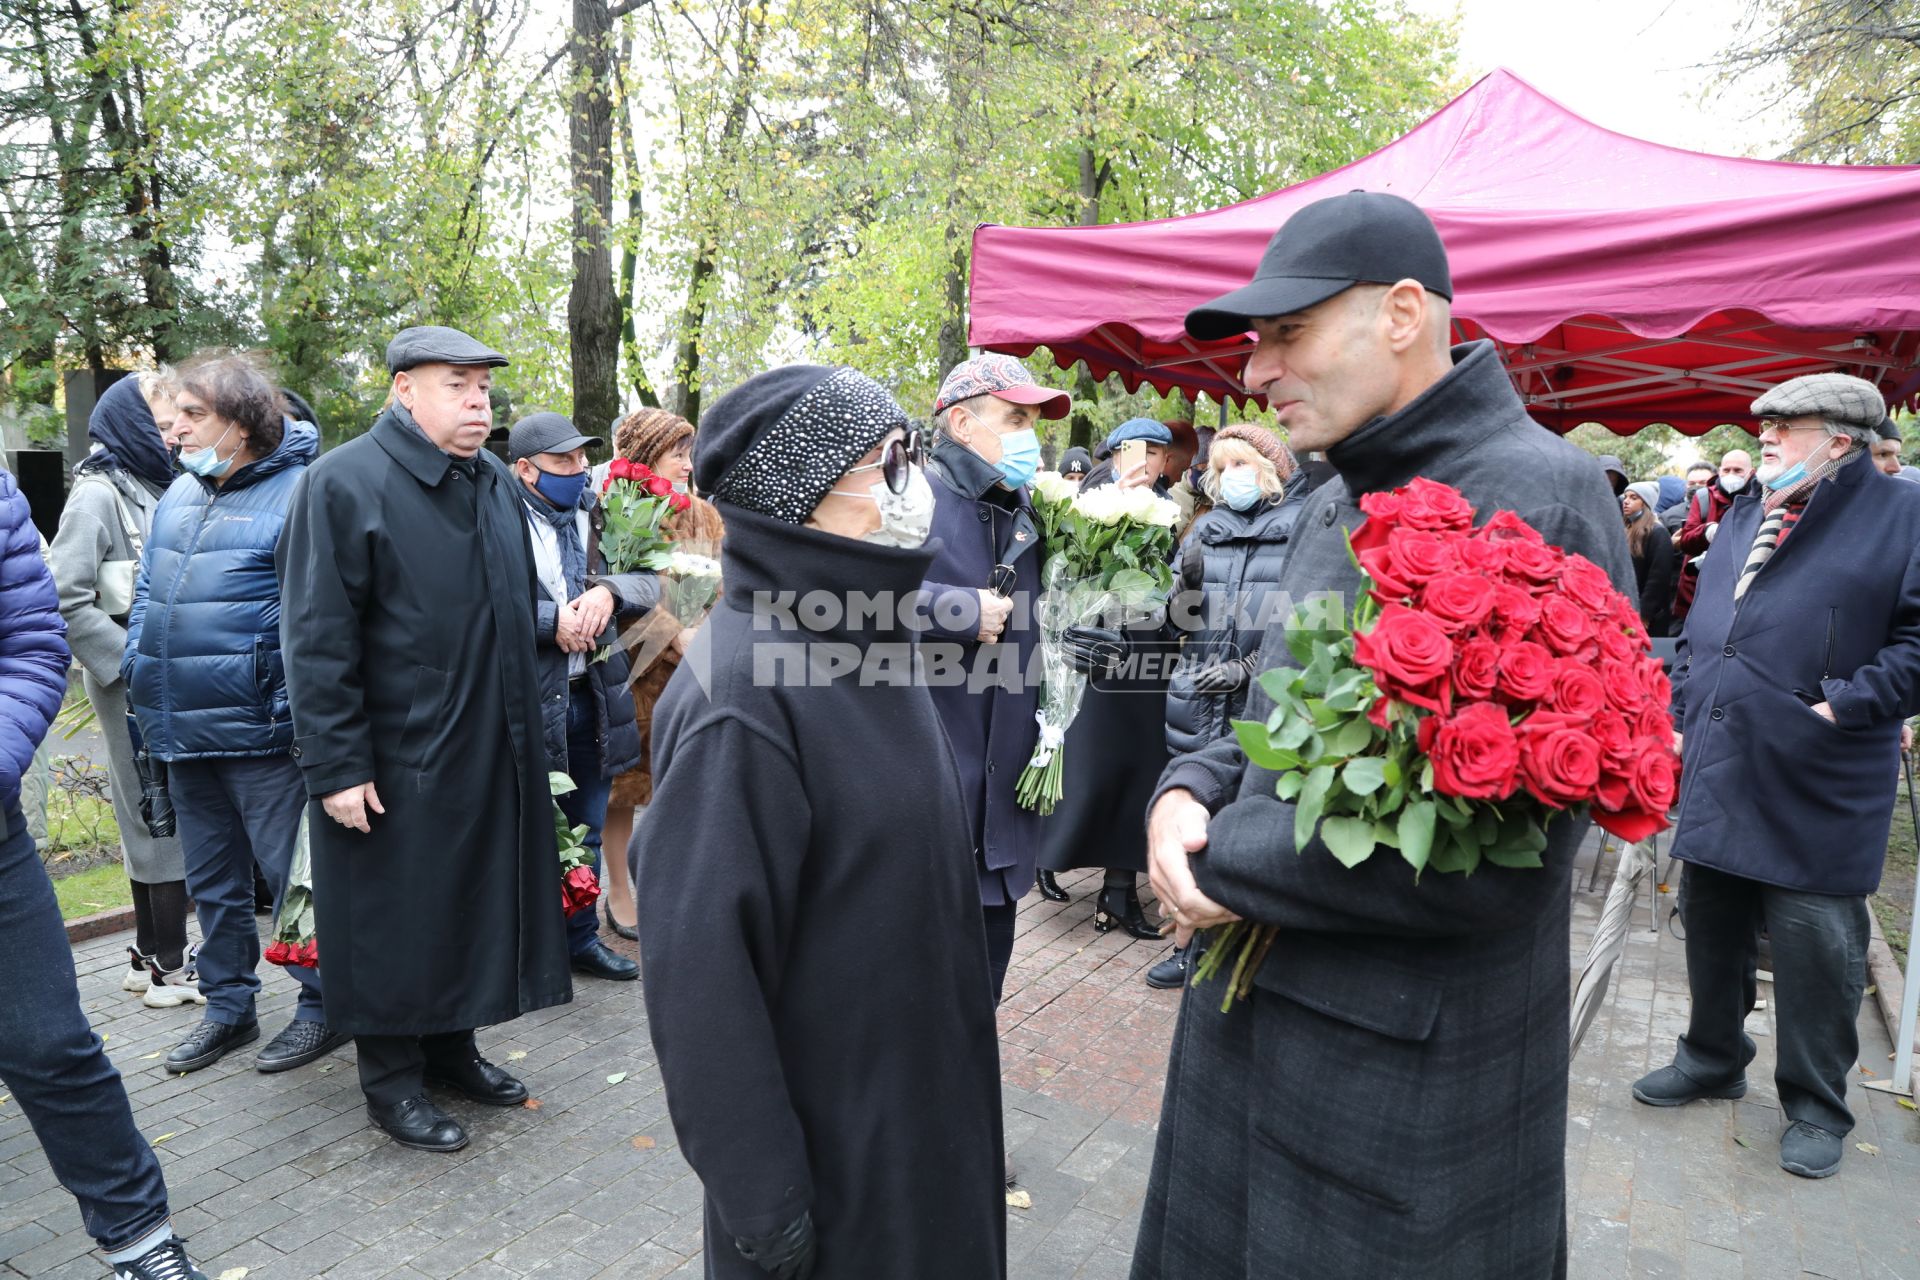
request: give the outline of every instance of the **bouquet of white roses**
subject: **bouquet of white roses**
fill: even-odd
[[[717,600],[721,571],[720,562],[712,556],[676,549],[661,575],[663,593],[662,604],[683,627],[698,626]]]
[[[1070,628],[1105,620],[1121,623],[1148,615],[1169,596],[1173,580],[1171,564],[1179,506],[1146,488],[1123,489],[1110,485],[1083,492],[1055,473],[1040,473],[1033,483],[1032,502],[1043,540],[1042,593],[1037,607],[1044,679],[1037,745],[1017,784],[1017,801],[1029,809],[1050,814],[1062,795],[1064,736],[1080,708],[1088,680],[1069,661],[1065,635]]]

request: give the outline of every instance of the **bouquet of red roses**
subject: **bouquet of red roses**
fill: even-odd
[[[295,845],[290,863],[288,884],[275,917],[264,953],[266,961],[288,967],[317,967],[318,956],[307,820],[303,813],[297,828]]]
[[[601,492],[605,521],[599,545],[608,563],[608,572],[616,574],[668,569],[673,555],[672,544],[661,528],[667,513],[685,511],[691,504],[690,496],[675,491],[671,483],[644,466],[622,457],[612,460]]]
[[[562,876],[561,890],[564,915],[570,917],[593,907],[601,893],[592,849],[584,842],[590,830],[586,825],[571,826],[556,800],[553,804],[553,817]],[[574,782],[565,773],[549,772],[550,793],[554,798],[576,790]]]
[[[1476,530],[1474,509],[1456,489],[1418,478],[1403,489],[1361,497],[1365,520],[1348,539],[1364,581],[1350,619],[1339,602],[1310,601],[1289,622],[1287,642],[1298,667],[1269,669],[1259,681],[1275,705],[1266,722],[1235,721],[1236,733],[1252,764],[1279,772],[1277,795],[1296,804],[1295,849],[1305,850],[1316,833],[1331,855],[1350,868],[1388,847],[1415,870],[1470,873],[1483,861],[1508,868],[1539,868],[1549,819],[1588,811],[1602,828],[1632,842],[1665,828],[1680,771],[1668,715],[1670,687],[1634,607],[1595,563],[1555,548],[1512,512],[1498,511]],[[1241,922],[1218,931],[1195,976],[1208,979],[1234,957],[1225,1007],[1245,993],[1275,931]]]

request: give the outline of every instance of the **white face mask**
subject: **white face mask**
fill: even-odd
[[[1742,475],[1722,476],[1720,482],[1725,492],[1732,494],[1736,494],[1742,491],[1748,482],[1749,477]]]
[[[864,536],[864,540],[884,546],[912,549],[922,546],[929,536],[935,501],[934,493],[921,468],[916,465],[909,468],[909,480],[904,493],[896,494],[883,482],[864,492],[832,490],[842,496],[874,500],[878,506],[881,522],[880,527]]]

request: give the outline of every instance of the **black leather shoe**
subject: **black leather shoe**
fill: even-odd
[[[524,1084],[499,1067],[479,1057],[460,1063],[429,1063],[424,1075],[424,1082],[427,1086],[459,1093],[475,1101],[495,1106],[514,1106],[525,1101],[530,1096]]]
[[[1036,884],[1042,897],[1050,901],[1063,903],[1070,900],[1070,895],[1058,885],[1054,872],[1044,869],[1036,871]]]
[[[1161,931],[1145,922],[1143,909],[1133,888],[1129,886],[1124,888],[1102,888],[1094,921],[1096,932],[1105,933],[1119,926],[1133,938],[1147,940],[1161,940]]]
[[[308,1020],[295,1020],[286,1027],[256,1055],[255,1069],[263,1073],[274,1073],[293,1069],[309,1064],[348,1042],[349,1037],[327,1027],[324,1023]]]
[[[469,1138],[463,1127],[423,1095],[416,1095],[390,1105],[367,1101],[367,1112],[374,1124],[403,1146],[421,1150],[445,1153],[457,1151],[468,1145]]]
[[[189,1034],[185,1040],[168,1054],[163,1065],[171,1073],[184,1074],[210,1066],[231,1050],[253,1042],[259,1038],[258,1022],[253,1019],[237,1024],[223,1024],[209,1019],[201,1021]]]
[[[628,981],[638,979],[639,967],[635,961],[618,955],[596,939],[586,950],[572,956],[571,964],[574,971],[587,975],[615,981]]]
[[[1189,967],[1190,948],[1176,947],[1167,957],[1151,967],[1145,977],[1146,985],[1156,989],[1178,989],[1185,986]]]

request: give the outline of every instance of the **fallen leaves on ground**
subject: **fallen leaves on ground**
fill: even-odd
[[[1866,1142],[1855,1143],[1856,1149],[1869,1156],[1879,1156],[1880,1150],[1876,1145]]]
[[[1733,1139],[1735,1143],[1743,1148],[1751,1149],[1752,1145],[1749,1141],[1739,1135],[1735,1135]]]
[[[238,1267],[222,1271],[216,1280],[244,1280],[251,1273],[248,1267]]]
[[[150,1060],[162,1057],[162,1051],[157,1051],[143,1056],[141,1060]]]
[[[643,1134],[634,1137],[631,1141],[631,1145],[637,1150],[650,1150],[655,1148],[656,1140],[651,1136]]]
[[[152,1140],[150,1145],[157,1146],[167,1141],[176,1135],[177,1131],[166,1133]]]
[[[623,1072],[617,1072],[606,1077],[606,1082],[610,1085],[616,1085],[627,1079],[627,1073]]]
[[[1909,1110],[1920,1110],[1920,1106],[1917,1106],[1914,1100],[1906,1097],[1897,1097],[1897,1101],[1899,1105]]]
[[[524,1050],[514,1050],[507,1053],[506,1058],[509,1061],[518,1061],[523,1059],[528,1056],[528,1051]]]
[[[1033,1204],[1031,1193],[1024,1189],[1007,1191],[1005,1198],[1007,1207],[1024,1210],[1031,1209]]]
[[[542,1108],[543,1104],[539,1098],[528,1097],[521,1105],[525,1109],[532,1111],[538,1111]]]

